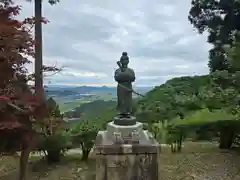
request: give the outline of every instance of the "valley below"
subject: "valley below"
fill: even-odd
[[[91,111],[93,110],[96,112],[101,112],[102,109],[114,109],[116,106],[117,97],[116,90],[117,92],[116,87],[109,87],[105,86],[99,87],[85,86],[81,86],[77,87],[71,86],[64,87],[60,86],[50,86],[46,88],[46,93],[48,97],[52,97],[57,103],[61,112],[62,113],[63,113],[66,118],[74,118],[72,119],[79,118],[83,115],[83,113],[87,116],[89,116],[85,114],[92,114]],[[144,94],[153,88],[149,87],[135,87],[136,91],[142,94]],[[136,98],[139,97],[134,94],[133,93],[133,98]]]
[[[116,99],[116,93],[114,92],[115,88],[101,87],[90,87],[85,86],[81,87],[53,87],[48,87],[47,91],[47,95],[48,97],[52,97],[59,105],[61,112],[65,112],[70,111],[79,106],[85,103],[88,103],[97,100],[112,100]]]

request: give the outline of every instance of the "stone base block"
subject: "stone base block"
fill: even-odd
[[[120,133],[122,138],[124,139],[131,138],[132,134],[134,131],[140,136],[139,139],[141,139],[141,136],[145,136],[143,134],[143,127],[142,123],[138,122],[137,121],[135,125],[124,126],[118,125],[117,125],[113,122],[109,122],[107,126],[107,130],[106,132],[107,138],[111,139],[111,140],[115,141],[115,137],[114,133]]]
[[[106,132],[102,131],[99,132],[92,152],[96,159],[96,180],[154,180],[158,180],[159,174],[159,160],[160,146],[157,141],[152,138],[151,134],[146,131],[143,132],[145,139],[138,144],[113,144],[109,142],[113,142],[107,137]]]

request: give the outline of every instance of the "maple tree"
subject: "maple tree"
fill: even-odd
[[[0,3],[0,80],[0,138],[2,143],[0,149],[1,153],[21,151],[19,180],[24,180],[26,177],[26,170],[29,154],[36,142],[35,140],[37,136],[36,130],[34,129],[33,125],[37,123],[46,123],[44,122],[37,122],[47,116],[46,111],[47,106],[44,98],[34,93],[34,89],[29,86],[29,82],[34,80],[34,74],[29,74],[26,65],[30,63],[29,57],[34,57],[36,43],[32,35],[32,29],[35,23],[35,17],[27,18],[22,21],[17,20],[16,17],[20,12],[20,6],[14,4],[12,0],[2,0]],[[58,69],[54,67],[48,67],[44,66],[43,70],[52,71],[57,71]],[[46,19],[42,19],[42,23],[46,23]]]

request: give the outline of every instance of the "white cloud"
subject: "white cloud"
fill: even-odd
[[[63,75],[66,74],[71,76],[72,75],[74,77],[81,77],[79,78],[83,77],[87,77],[85,78],[90,77],[103,78],[107,77],[107,75],[103,73],[88,72],[71,70],[72,69],[67,69],[68,71],[68,73],[64,73],[63,71]]]
[[[48,77],[46,80],[58,84],[93,84],[104,85],[115,84],[113,77],[113,72],[117,68],[116,61],[118,61],[122,52],[127,51],[130,57],[130,65],[136,72],[137,77],[136,82],[137,85],[159,85],[168,79],[176,76],[202,74],[208,73],[207,61],[208,59],[208,50],[210,46],[206,41],[206,35],[199,35],[194,31],[187,18],[190,5],[190,0],[186,1],[172,0],[164,0],[160,1],[154,0],[150,2],[146,0],[117,1],[107,0],[102,1],[96,0],[81,0],[83,1],[72,0],[70,4],[68,0],[62,0],[58,5],[51,6],[44,1],[43,6],[43,15],[50,19],[50,24],[44,25],[43,31],[44,35],[44,62],[51,65],[66,66],[63,72],[55,76]],[[19,0],[23,7],[21,18],[25,16],[33,15],[33,4],[28,3],[24,0]]]

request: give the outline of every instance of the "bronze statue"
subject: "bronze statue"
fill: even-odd
[[[129,58],[126,52],[123,52],[121,57],[119,61],[117,63],[119,67],[115,72],[115,77],[114,75],[115,81],[119,82],[118,83],[117,90],[118,103],[117,108],[119,111],[120,117],[129,117],[132,112],[132,91],[133,93],[132,86],[132,82],[136,81],[135,80],[135,74],[133,70],[134,69],[128,68],[129,60]]]

